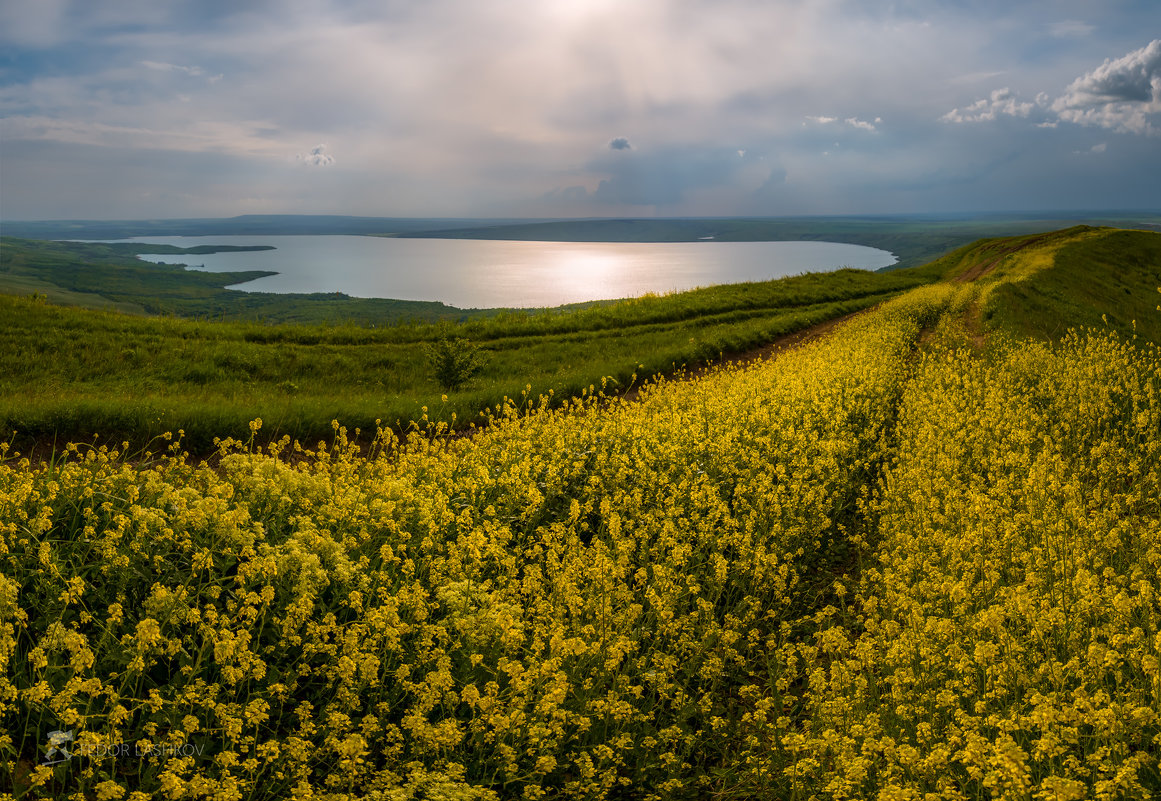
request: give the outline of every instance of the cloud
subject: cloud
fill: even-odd
[[[1095,26],[1081,21],[1073,20],[1064,20],[1048,24],[1048,29],[1049,35],[1055,38],[1076,38],[1089,36],[1096,30]]]
[[[1155,124],[1157,115],[1161,112],[1161,38],[1146,46],[1119,58],[1106,60],[1101,66],[1072,81],[1062,95],[1054,100],[1044,93],[1038,94],[1034,102],[1022,101],[1007,87],[993,91],[989,97],[978,100],[967,107],[953,109],[941,117],[942,121],[954,123],[975,123],[995,120],[1002,116],[1029,118],[1034,111],[1040,110],[1042,118],[1034,124],[1041,129],[1056,129],[1061,121],[1104,128],[1121,133],[1153,135],[1161,135],[1161,129]]]
[[[785,193],[784,188],[787,182],[788,174],[784,168],[774,167],[770,171],[764,181],[753,193],[754,199],[760,202],[781,199]]]
[[[47,115],[0,116],[0,140],[41,140],[73,144],[155,150],[173,152],[214,152],[261,158],[282,155],[272,147],[259,122],[190,119],[182,130],[159,130],[139,125],[118,125],[95,121],[64,119]]]
[[[63,33],[68,27],[68,18],[70,9],[68,0],[44,0],[33,3],[10,3],[0,4],[0,41],[6,41],[27,46],[47,46],[59,42],[63,37]]]
[[[205,69],[197,65],[182,65],[150,60],[143,60],[138,63],[151,71],[164,73],[181,74],[196,78],[204,78],[209,85],[215,84],[224,78],[224,74],[208,75]]]
[[[597,203],[607,206],[648,206],[675,207],[687,200],[690,193],[729,185],[758,160],[739,156],[738,148],[694,146],[667,146],[648,151],[634,151],[626,157],[605,157],[595,160],[588,165],[589,174],[602,177],[590,198]]]
[[[993,90],[988,98],[983,98],[961,109],[957,108],[944,114],[940,119],[952,123],[970,123],[996,120],[1001,115],[1028,118],[1037,104],[1019,100],[1009,87]]]
[[[1145,46],[1119,58],[1106,60],[1101,66],[1073,81],[1067,88],[1064,94],[1053,102],[1052,108],[1064,120],[1078,124],[1096,126],[1124,133],[1156,135],[1161,132],[1154,124],[1154,116],[1161,112],[1161,39],[1155,39]]]
[[[862,120],[857,117],[849,117],[842,120],[843,123],[858,130],[862,130],[872,132],[878,129],[875,127],[882,121],[881,117],[876,117],[874,122],[870,122]],[[827,116],[808,115],[805,119],[813,123],[821,125],[828,125],[839,122],[839,117]]]
[[[300,162],[309,166],[323,167],[333,165],[335,161],[334,157],[326,152],[327,148],[326,144],[320,144],[312,148],[308,154],[297,154],[296,159]]]
[[[185,66],[162,62],[144,60],[139,63],[152,70],[158,71],[179,72],[192,76],[201,76],[205,74],[204,70],[198,66]]]
[[[588,191],[584,186],[578,185],[573,185],[558,189],[554,189],[543,196],[543,200],[557,202],[561,201],[568,202],[574,202],[583,201],[588,198]]]
[[[681,214],[861,210],[984,206],[1012,196],[987,190],[1006,172],[978,169],[1004,155],[1038,165],[1048,182],[1065,173],[1051,168],[1053,158],[1073,169],[1100,164],[1109,186],[1121,181],[1154,206],[1157,192],[1143,181],[1161,169],[1161,160],[1143,144],[1074,123],[1161,127],[1138,100],[1074,97],[1058,112],[1051,102],[1108,56],[1128,53],[1149,40],[1139,32],[1161,30],[1161,2],[1121,0],[1102,6],[1099,21],[1082,2],[989,3],[986,15],[975,4],[830,0],[668,0],[481,3],[459,0],[417,4],[383,0],[189,0],[88,3],[71,0],[0,1],[0,157],[3,161],[3,214],[50,214],[51,196],[19,158],[35,158],[73,213],[109,214],[120,191],[119,213],[155,215],[154,202],[135,201],[149,176],[123,170],[131,155],[168,156],[191,175],[163,174],[174,186],[166,213],[179,217],[184,192],[191,212],[241,213],[256,208],[445,216],[541,214],[546,192],[577,216],[647,212],[650,205]],[[1045,195],[1053,204],[1090,203],[1092,172]],[[979,194],[959,196],[966,184],[932,167],[943,162],[967,165]],[[1099,158],[1072,157],[1107,137],[1111,147]],[[936,176],[924,186],[890,183],[916,173]],[[250,170],[244,196],[235,184],[242,164]],[[1028,180],[1021,198],[1040,191]]]

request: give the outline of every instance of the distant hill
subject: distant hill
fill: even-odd
[[[528,221],[519,219],[486,220],[462,218],[391,218],[324,215],[244,215],[228,218],[158,219],[136,220],[72,220],[4,222],[0,227],[0,233],[7,236],[37,239],[117,239],[142,236],[294,235],[381,235],[418,232],[485,224],[507,225]]]
[[[1161,232],[1080,225],[1052,232],[983,239],[957,249],[909,273],[970,288],[973,296],[962,317],[979,337],[997,330],[1018,338],[1060,340],[1071,328],[1111,329],[1128,338],[1135,336],[1161,344],[1161,312],[1157,311],[1161,281]]]
[[[1120,214],[1076,212],[1072,213],[957,216],[927,215],[753,218],[608,219],[548,221],[504,225],[494,224],[447,230],[418,230],[399,234],[406,237],[614,242],[766,241],[828,241],[875,247],[895,254],[898,262],[882,271],[921,266],[958,247],[986,237],[1013,236],[1069,227],[1079,223],[1132,229],[1161,230],[1161,214],[1128,212]]]
[[[394,233],[410,233],[462,227],[468,225],[506,225],[529,222],[525,219],[504,218],[495,220],[470,218],[352,217],[337,215],[242,215],[238,217],[212,217],[181,219],[49,219],[33,222],[7,222],[0,224],[0,233],[7,237],[21,237],[29,239],[126,239],[130,237],[285,236],[289,234],[366,234],[372,236]]]
[[[828,241],[869,246],[892,252],[899,260],[888,270],[922,265],[960,246],[985,237],[1012,236],[1084,224],[1161,231],[1161,214],[1154,212],[1076,212],[969,215],[877,215],[816,217],[553,219],[388,218],[321,215],[246,215],[228,218],[154,220],[5,222],[0,227],[3,235],[37,239],[115,239],[139,236],[290,235],[356,235],[536,241],[619,242],[768,241]]]

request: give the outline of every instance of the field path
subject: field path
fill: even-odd
[[[1036,245],[1053,236],[1053,234],[1045,234],[1037,237],[1030,238],[1016,245],[1001,250],[995,258],[977,263],[953,279],[954,283],[966,283],[978,280],[991,272],[997,267],[1001,260],[1010,255]]]

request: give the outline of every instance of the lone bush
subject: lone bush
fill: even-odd
[[[436,379],[445,390],[454,390],[461,387],[481,370],[485,363],[485,359],[478,346],[463,338],[450,339],[445,335],[427,346],[428,362]]]

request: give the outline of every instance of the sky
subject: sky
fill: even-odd
[[[0,220],[199,217],[291,213],[424,217],[736,216],[1161,209],[1161,2],[1151,0],[409,0],[0,0]]]

